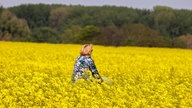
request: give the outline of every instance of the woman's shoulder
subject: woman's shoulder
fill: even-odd
[[[85,58],[90,59],[91,59],[91,56],[87,55],[86,54]]]
[[[91,56],[87,55],[83,56],[85,55],[81,55],[76,58],[78,59],[92,59]]]
[[[91,57],[86,55],[87,56],[83,56],[81,55],[77,57],[77,60],[82,59],[91,59]]]
[[[81,56],[82,59],[85,59],[89,61],[90,60],[92,60],[91,56],[87,55],[85,56]]]
[[[93,58],[92,60],[91,56],[86,56],[86,60],[89,62],[93,62]]]

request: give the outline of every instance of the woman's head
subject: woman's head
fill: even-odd
[[[92,51],[93,51],[92,48],[93,45],[91,44],[84,44],[81,49],[80,51],[80,55],[91,55]]]

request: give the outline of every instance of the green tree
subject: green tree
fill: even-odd
[[[172,20],[174,19],[175,15],[173,9],[169,7],[165,6],[155,6],[154,9],[153,13],[155,25],[155,29],[161,33],[159,34],[166,36],[170,36],[170,31],[169,33],[168,29],[170,25]]]
[[[47,27],[39,27],[41,28],[37,28],[33,30],[32,36],[32,40],[36,42],[43,42],[56,43],[60,43],[61,42],[60,38],[55,30],[52,29]]]
[[[79,36],[78,34],[76,38],[77,38],[77,43],[88,43],[92,42],[95,37],[96,36],[100,33],[99,29],[95,26],[91,25],[87,25],[89,26],[86,26],[80,30]]]
[[[109,45],[113,45],[118,46],[125,45],[124,41],[125,37],[123,36],[125,36],[123,32],[121,32],[123,31],[117,28],[119,27],[113,26],[105,26],[107,27],[102,27],[100,28],[101,30],[100,34],[96,37],[96,44]]]
[[[30,33],[30,29],[29,28],[26,20],[17,18],[17,17],[10,12],[11,11],[5,10],[1,13],[0,20],[1,18],[0,23],[0,40],[11,40],[22,41],[26,41],[29,37]]]
[[[173,47],[186,48],[192,49],[192,35],[188,34],[187,35],[183,35],[175,38],[173,40]]]
[[[46,26],[49,26],[49,19],[51,8],[51,6],[50,5],[40,4],[23,4],[25,5],[21,5],[16,7],[12,7],[8,8],[9,10],[20,18],[26,19],[28,23],[30,28],[32,29]]]
[[[99,7],[97,6],[88,7],[82,6],[75,6],[67,17],[66,19],[66,23],[70,25],[79,25],[82,27],[86,26],[87,25],[92,25],[100,27],[105,26],[115,26],[119,27],[125,23],[131,23],[138,22],[138,11],[140,11],[141,10],[137,10],[130,8],[124,7],[106,6]]]
[[[4,9],[1,5],[0,8],[0,15]]]
[[[61,31],[63,29],[65,22],[65,17],[69,14],[70,10],[69,8],[65,7],[58,7],[60,8],[53,9],[50,13],[49,20],[49,24],[51,28]]]
[[[177,37],[183,35],[192,34],[192,18],[191,20],[192,15],[192,11],[188,10],[174,10],[174,13],[176,17],[173,18],[173,20],[171,20],[171,23],[168,29],[168,30],[170,33],[170,35],[172,38]]]
[[[80,32],[82,28],[81,27],[77,25],[74,25],[64,30],[63,34],[61,36],[62,43],[74,43],[78,41],[78,38],[77,38],[80,33]]]
[[[123,26],[122,25],[122,29],[124,33],[126,36],[125,43],[128,45],[140,46],[157,47],[165,47],[170,46],[170,39],[165,37],[160,36],[158,32],[152,29],[141,24],[127,24]]]

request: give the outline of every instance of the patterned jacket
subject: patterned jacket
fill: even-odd
[[[76,79],[82,79],[80,78],[89,79],[90,76],[88,71],[90,70],[92,74],[93,77],[99,79],[100,77],[100,76],[97,69],[93,59],[92,60],[91,56],[79,56],[79,58],[78,56],[74,65],[74,68],[72,76],[72,82],[75,82]]]

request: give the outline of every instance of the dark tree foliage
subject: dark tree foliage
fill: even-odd
[[[29,37],[30,33],[30,29],[29,28],[26,20],[17,18],[16,16],[9,11],[7,10],[5,10],[1,12],[0,17],[0,40],[17,41],[27,41]]]
[[[46,27],[40,27],[42,28],[37,28],[33,30],[32,39],[32,41],[39,42],[43,42],[56,43],[60,43],[61,40],[60,39],[57,33],[57,32],[50,28]]]
[[[121,7],[110,6],[96,7],[92,7],[76,6],[78,7],[74,7],[70,14],[67,16],[66,21],[68,25],[77,25],[84,26],[88,25],[103,26],[112,26],[114,25],[119,27],[125,23],[131,23],[138,22],[138,15],[137,10],[131,8]]]
[[[125,45],[124,40],[125,40],[125,36],[123,32],[124,31],[122,31],[116,27],[114,26],[104,26],[106,27],[101,27],[100,30],[100,34],[94,39],[96,40],[95,44],[110,45],[120,46]]]
[[[0,8],[0,15],[4,9],[1,5]]]
[[[21,5],[17,7],[13,7],[9,8],[10,11],[14,13],[17,17],[26,19],[28,22],[30,28],[32,29],[40,27],[47,26],[49,25],[49,19],[51,8],[51,6],[49,5],[39,4],[35,5],[33,4],[30,4],[26,5]]]
[[[191,39],[192,29],[192,10],[174,9],[170,7],[164,6],[155,6],[152,10],[131,8],[126,7],[108,6],[92,6],[70,5],[62,5],[56,4],[52,5],[38,4],[27,4],[9,8],[7,9],[18,17],[18,18],[27,20],[27,22],[32,32],[33,41],[44,42],[52,42],[59,43],[57,42],[68,43],[85,43],[87,42],[96,44],[121,46],[124,45],[145,46],[154,47],[179,47],[188,48],[190,42],[186,41],[186,39]],[[46,35],[46,31],[51,34],[55,36],[48,39],[42,34]],[[0,15],[3,9],[1,6],[0,11]],[[189,34],[187,38],[182,36]]]
[[[127,24],[122,27],[124,34],[125,32],[126,37],[125,39],[126,45],[132,45],[152,47],[167,47],[171,46],[169,44],[169,39],[168,39],[164,37],[160,36],[158,32],[152,29],[141,24]]]

